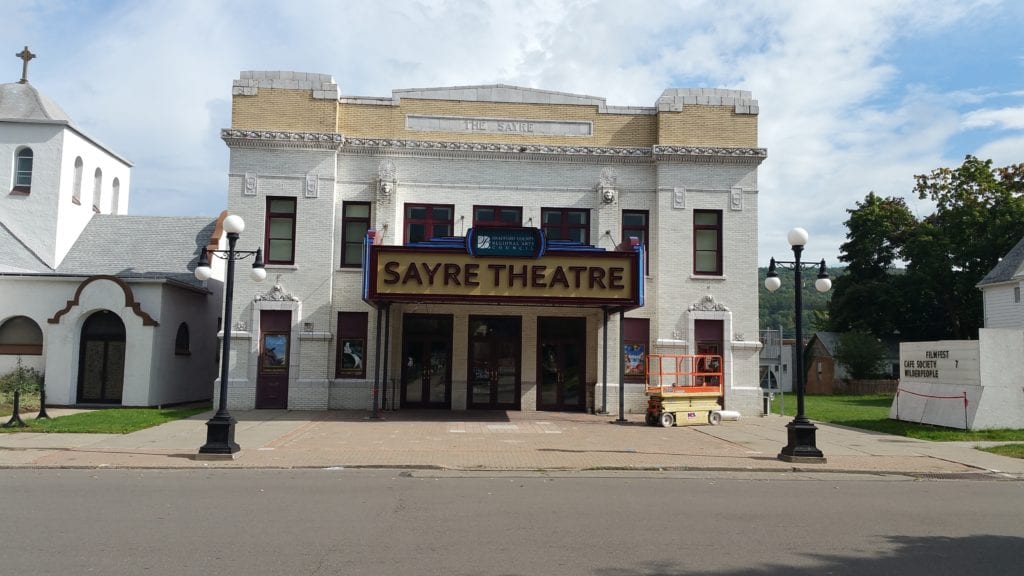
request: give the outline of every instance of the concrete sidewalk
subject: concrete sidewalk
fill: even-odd
[[[786,441],[786,418],[775,415],[747,418],[714,426],[662,428],[645,426],[640,415],[630,415],[627,423],[616,423],[614,416],[561,413],[511,412],[450,412],[416,411],[382,412],[379,420],[371,420],[365,411],[260,411],[236,412],[236,440],[243,449],[235,460],[207,461],[194,459],[198,449],[206,440],[206,423],[212,412],[125,435],[13,433],[0,434],[0,467],[65,468],[316,468],[345,467],[418,468],[470,470],[676,470],[844,472],[956,477],[963,475],[1024,479],[1024,461],[975,450],[976,443],[941,443],[922,441],[818,423],[817,444],[828,460],[823,464],[790,464],[775,458]]]

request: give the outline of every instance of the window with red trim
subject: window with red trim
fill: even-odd
[[[585,209],[555,208],[542,208],[541,214],[542,230],[548,240],[568,240],[590,244],[590,231],[589,210]]]
[[[296,199],[283,197],[268,197],[267,202],[265,242],[265,260],[267,264],[293,264],[295,251]]]
[[[694,236],[693,247],[693,270],[695,275],[722,275],[722,211],[695,210],[693,217]]]
[[[418,204],[406,204],[404,218],[404,240],[406,244],[426,241],[435,238],[450,236],[453,234],[454,210],[454,205]]]

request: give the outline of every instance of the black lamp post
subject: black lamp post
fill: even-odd
[[[228,413],[227,400],[232,321],[232,308],[235,260],[241,260],[254,255],[252,275],[253,280],[258,282],[264,280],[266,276],[261,248],[254,251],[235,251],[235,245],[245,226],[243,219],[236,215],[230,215],[223,221],[223,229],[227,234],[229,250],[202,250],[195,272],[196,278],[202,281],[208,280],[212,273],[209,263],[207,252],[227,261],[223,321],[223,340],[221,364],[219,409],[207,423],[207,441],[199,450],[199,454],[231,456],[241,449],[234,439],[236,420]]]
[[[808,420],[804,413],[805,377],[803,362],[802,317],[802,293],[801,272],[804,267],[810,268],[819,267],[819,273],[814,287],[820,292],[827,292],[831,287],[831,281],[828,277],[824,258],[818,263],[803,264],[799,258],[808,239],[808,232],[801,228],[793,228],[787,236],[795,257],[795,261],[777,261],[772,257],[764,286],[772,293],[782,285],[776,271],[777,266],[794,270],[795,286],[796,374],[797,413],[793,421],[787,424],[788,434],[788,443],[781,451],[777,458],[789,462],[824,463],[826,460],[821,450],[816,447],[816,426]]]

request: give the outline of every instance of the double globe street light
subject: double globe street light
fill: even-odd
[[[236,251],[235,246],[240,234],[246,228],[242,217],[235,215],[228,215],[223,222],[223,230],[227,233],[228,243],[228,250],[207,250],[203,247],[195,272],[195,277],[202,282],[208,280],[212,274],[207,253],[227,261],[223,322],[223,341],[221,363],[219,409],[207,423],[207,442],[198,450],[201,455],[224,456],[231,457],[241,449],[234,439],[236,420],[232,418],[227,409],[227,401],[229,366],[231,343],[233,287],[234,281],[234,261],[254,256],[251,278],[258,283],[267,278],[261,248],[254,251]]]
[[[811,269],[819,267],[815,288],[822,293],[829,291],[831,287],[831,281],[828,276],[824,258],[818,263],[802,263],[800,257],[809,237],[807,231],[802,228],[794,228],[788,233],[787,238],[795,257],[795,261],[777,261],[772,257],[764,286],[772,293],[782,286],[775,269],[780,266],[794,271],[795,287],[795,311],[796,357],[795,362],[797,401],[797,415],[788,425],[788,443],[781,451],[777,458],[789,462],[824,463],[826,459],[816,444],[816,426],[808,420],[804,413],[805,373],[803,362],[802,307],[802,291],[801,272],[804,267]]]

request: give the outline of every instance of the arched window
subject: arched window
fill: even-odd
[[[102,179],[102,172],[100,168],[97,168],[94,174],[94,179],[93,200],[92,204],[94,212],[99,212],[99,207],[101,203]]]
[[[33,152],[30,148],[24,147],[16,151],[15,162],[15,172],[14,185],[11,192],[23,194],[29,194],[32,180],[33,162]]]
[[[119,180],[116,176],[112,182],[112,195],[110,213],[113,214],[117,214],[118,212],[119,195],[120,189],[120,184]]]
[[[74,166],[74,176],[72,198],[72,202],[75,204],[80,204],[81,193],[83,173],[83,162],[81,157],[77,157]]]
[[[175,342],[175,355],[190,355],[190,339],[188,325],[183,322],[178,326]]]
[[[26,316],[15,316],[0,324],[0,354],[15,355],[42,355],[43,337],[41,329],[36,322]]]

